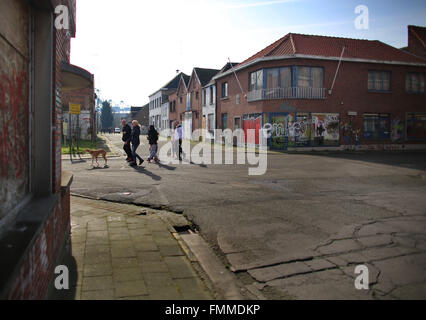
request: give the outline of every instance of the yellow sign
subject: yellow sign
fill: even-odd
[[[70,113],[74,115],[80,115],[81,113],[81,105],[79,104],[74,104],[70,103]]]

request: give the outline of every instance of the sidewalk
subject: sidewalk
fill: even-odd
[[[149,212],[145,215],[143,208],[127,205],[85,199],[72,196],[71,204],[72,236],[72,254],[75,266],[69,266],[72,280],[73,292],[76,300],[119,300],[123,299],[138,300],[200,300],[213,299],[212,295],[200,276],[195,270],[195,264],[190,262],[176,239],[171,232],[170,226],[158,216]]]
[[[98,138],[103,141],[105,147],[101,147],[100,149],[104,149],[107,150],[107,156],[109,159],[112,158],[116,158],[121,156],[124,155],[124,151],[118,148],[108,139],[107,135],[103,135],[99,134]],[[91,155],[85,154],[76,154],[73,156],[71,156],[72,159],[76,161],[81,159],[84,160],[90,160],[92,159]],[[62,154],[61,159],[62,160],[68,160],[70,159],[70,155],[71,154]],[[100,157],[99,160],[103,161],[102,157]],[[83,148],[82,150],[81,148],[80,152],[84,152]],[[101,164],[103,163],[102,161]]]

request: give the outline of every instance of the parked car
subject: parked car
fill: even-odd
[[[118,132],[118,134],[121,133],[121,129],[119,128],[115,128],[114,132],[117,134]]]

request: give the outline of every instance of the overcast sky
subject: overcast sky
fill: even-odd
[[[71,62],[95,74],[95,87],[101,90],[102,99],[111,99],[118,103],[122,100],[129,105],[140,106],[149,102],[148,96],[157,90],[174,77],[178,69],[190,75],[193,67],[221,69],[230,57],[233,62],[241,62],[289,32],[378,40],[397,47],[407,46],[407,24],[426,26],[426,0],[385,1],[359,0],[330,1],[324,0],[221,0],[157,0],[153,1],[137,0],[77,0],[77,31],[76,38],[72,39]],[[354,23],[357,16],[354,9],[359,5],[366,5],[369,10],[369,30],[357,30]]]

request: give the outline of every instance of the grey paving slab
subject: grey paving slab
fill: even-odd
[[[173,300],[203,298],[209,297],[209,293],[201,280],[196,281],[198,276],[184,255],[176,240],[170,232],[166,224],[160,218],[153,216],[135,216],[141,209],[80,198],[72,197],[72,203],[78,204],[76,217],[80,220],[73,225],[79,230],[72,233],[73,257],[75,261],[74,299],[83,300],[137,300],[158,299]],[[179,281],[187,277],[191,277],[192,281]],[[191,284],[192,288],[182,288]]]

